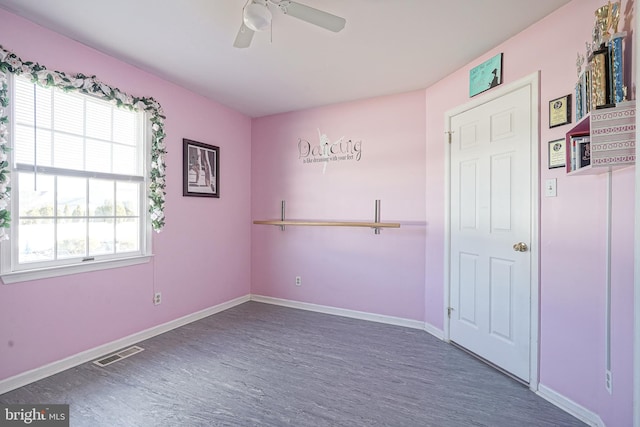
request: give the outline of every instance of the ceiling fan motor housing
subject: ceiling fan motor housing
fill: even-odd
[[[246,26],[255,31],[264,31],[268,29],[271,24],[272,15],[266,4],[256,2],[253,2],[245,7],[243,14],[243,20]]]

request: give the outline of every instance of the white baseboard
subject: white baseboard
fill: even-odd
[[[441,340],[444,341],[444,331],[428,323],[424,323],[424,330],[428,333]]]
[[[425,326],[424,322],[415,320],[358,311],[308,303],[257,295],[251,294],[251,300],[253,301],[292,308],[299,309],[352,318],[405,327],[416,329],[424,330]]]
[[[538,390],[536,394],[587,424],[594,427],[605,427],[605,424],[601,418],[596,414],[564,396],[540,383],[538,386]]]
[[[120,349],[169,331],[249,301],[251,296],[246,295],[179,318],[111,342],[82,352],[63,359],[0,381],[0,395],[7,392],[95,359]]]

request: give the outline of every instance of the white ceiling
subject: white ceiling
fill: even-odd
[[[241,23],[244,0],[0,0],[1,7],[203,95],[252,117],[256,117],[347,101],[426,88],[570,1],[569,0],[299,0],[305,4],[346,18],[346,26],[340,33],[333,33],[273,10],[272,41],[269,33],[256,33],[249,49],[231,47]],[[92,70],[78,70],[88,74]]]

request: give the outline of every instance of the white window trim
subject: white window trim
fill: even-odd
[[[100,261],[95,261],[88,263],[67,265],[63,266],[17,271],[16,272],[4,273],[1,276],[4,284],[10,284],[34,280],[50,278],[115,268],[124,267],[141,264],[148,263],[153,256],[153,254],[120,259]]]
[[[5,285],[28,281],[51,278],[69,275],[132,266],[147,263],[153,258],[152,245],[152,225],[147,205],[145,201],[149,200],[149,185],[143,185],[143,191],[141,195],[141,220],[144,224],[144,234],[141,238],[141,254],[119,258],[94,260],[70,264],[28,269],[12,270],[12,252],[18,249],[13,246],[14,238],[0,242],[0,277]],[[142,139],[143,143],[143,153],[145,160],[143,167],[143,176],[148,178],[151,165],[151,145],[152,125],[147,113],[145,111],[143,119],[144,123]],[[7,114],[9,118],[8,128],[12,147],[14,147],[14,133],[12,128],[14,121],[14,103],[9,103]],[[11,73],[8,80],[11,93],[11,99],[15,99],[14,80],[15,76]],[[13,153],[10,153],[10,164],[13,164]],[[15,166],[11,166],[11,172],[18,171]]]

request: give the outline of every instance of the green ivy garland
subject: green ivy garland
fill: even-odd
[[[152,127],[150,182],[149,187],[149,210],[153,229],[160,233],[165,224],[164,210],[166,181],[165,176],[165,159],[166,153],[164,125],[165,116],[159,103],[153,98],[133,97],[101,82],[94,76],[86,76],[82,74],[70,75],[57,71],[51,71],[36,63],[29,61],[23,61],[13,53],[0,46],[0,240],[5,240],[9,238],[7,230],[10,226],[10,168],[8,160],[8,152],[10,148],[8,144],[8,115],[7,110],[9,103],[7,80],[7,73],[30,75],[32,82],[44,87],[56,87],[65,91],[78,91],[85,94],[89,94],[114,103],[119,107],[137,111],[143,110],[149,114]]]

